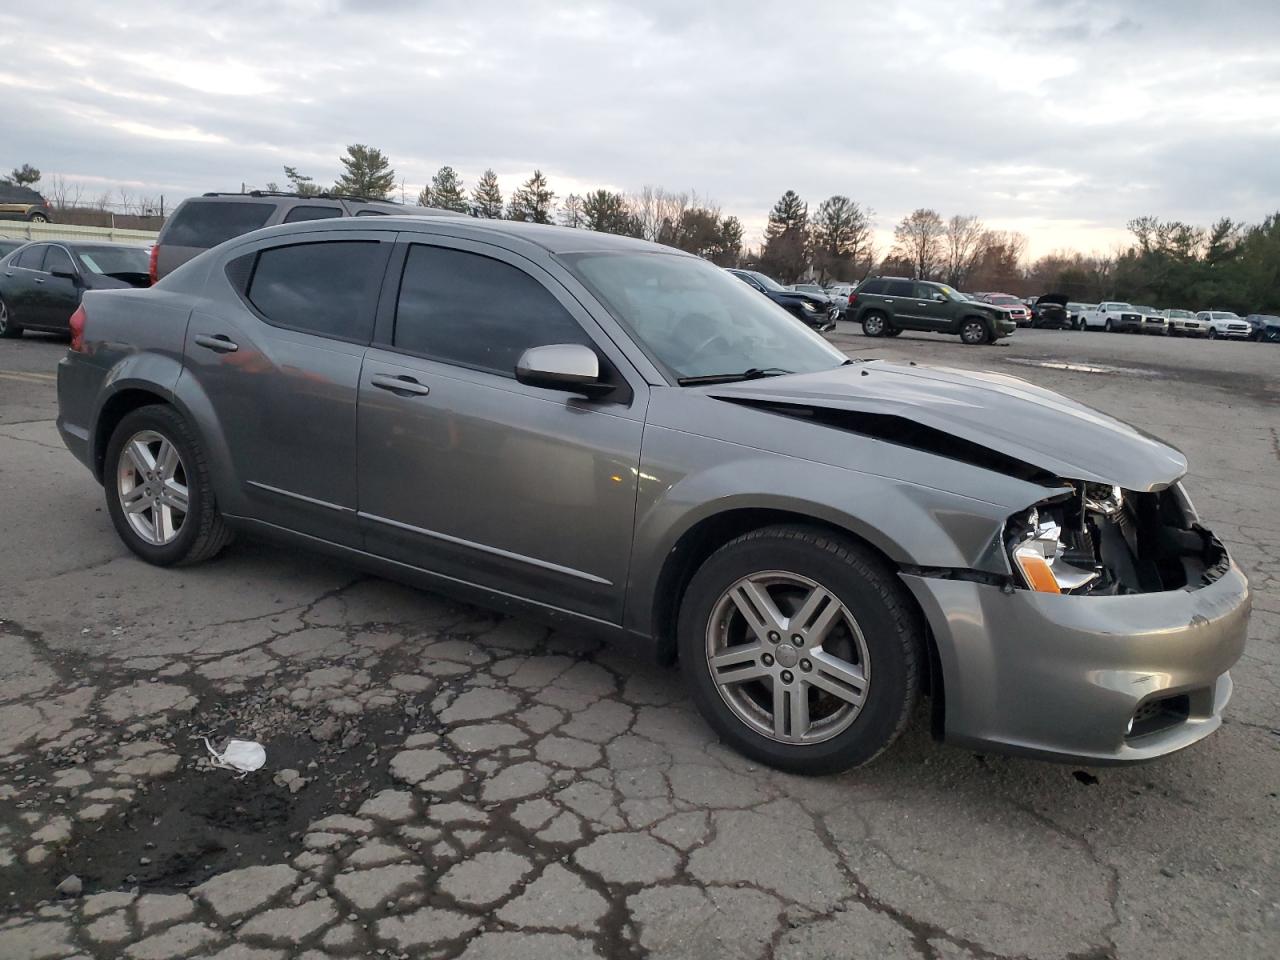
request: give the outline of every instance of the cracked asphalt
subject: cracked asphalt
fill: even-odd
[[[132,558],[114,536],[99,489],[56,437],[53,368],[65,345],[38,337],[0,344],[0,946],[0,960],[65,957],[252,960],[289,957],[662,958],[1273,958],[1280,954],[1280,389],[1275,347],[1023,330],[1007,345],[975,349],[929,334],[872,342],[843,327],[832,339],[853,355],[915,359],[1022,375],[1116,414],[1176,444],[1189,455],[1191,497],[1252,579],[1256,598],[1251,634],[1223,729],[1188,751],[1144,766],[1090,770],[972,753],[932,742],[922,714],[895,748],[869,768],[833,778],[800,779],[753,765],[720,745],[692,709],[676,674],[634,651],[464,606],[307,555],[241,540],[214,563],[183,570],[155,570]],[[211,765],[202,737],[255,739],[266,745],[266,767],[242,778]]]

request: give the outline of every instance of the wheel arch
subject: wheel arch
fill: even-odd
[[[171,396],[156,385],[145,383],[125,383],[114,390],[102,403],[94,419],[91,444],[91,460],[93,473],[98,482],[103,482],[106,452],[110,439],[120,422],[130,413],[145,406],[154,405],[171,405]]]

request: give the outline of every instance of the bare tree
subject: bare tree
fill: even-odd
[[[943,275],[946,282],[953,287],[962,288],[972,273],[983,253],[986,230],[977,215],[955,215],[947,222],[944,240],[945,256]]]
[[[101,211],[105,211],[109,209],[111,205],[111,195],[110,191],[104,191],[97,196],[93,202],[93,208]]]
[[[135,201],[133,196],[129,190],[123,186],[118,189],[119,199],[118,204],[119,209],[122,214],[129,214],[134,212]]]
[[[697,204],[697,197],[687,192],[676,193],[659,186],[645,185],[640,192],[629,199],[632,210],[638,220],[643,238],[656,242],[662,233],[664,223],[669,225],[679,223],[686,210]]]
[[[946,232],[946,226],[938,213],[931,209],[919,208],[901,220],[894,230],[894,246],[890,253],[890,258],[910,263],[915,277],[927,280],[935,274],[943,258],[943,238]]]

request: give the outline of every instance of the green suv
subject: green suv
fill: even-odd
[[[964,343],[974,345],[993,342],[1014,333],[1017,327],[1007,311],[998,306],[979,302],[941,283],[890,277],[878,277],[865,280],[849,298],[849,310],[854,321],[862,325],[864,334],[869,337],[896,336],[904,330],[918,330],[959,335]]]

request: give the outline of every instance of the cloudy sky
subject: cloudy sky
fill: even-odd
[[[1028,233],[1033,255],[1064,246],[1107,250],[1123,237],[1125,220],[1146,213],[1204,223],[1223,215],[1255,221],[1280,206],[1280,2],[1233,0],[1212,5],[1186,0],[980,0],[886,3],[726,0],[456,2],[452,0],[208,0],[202,3],[49,0],[0,7],[0,168],[27,162],[88,188],[165,196],[168,203],[199,191],[281,182],[284,163],[331,183],[346,143],[365,142],[388,152],[410,198],[441,164],[454,165],[469,187],[487,166],[496,169],[506,193],[539,166],[560,195],[601,186],[628,191],[650,184],[700,192],[743,220],[755,241],[771,203],[788,187],[812,203],[841,192],[872,208],[882,231],[916,206],[980,215],[992,226]]]

